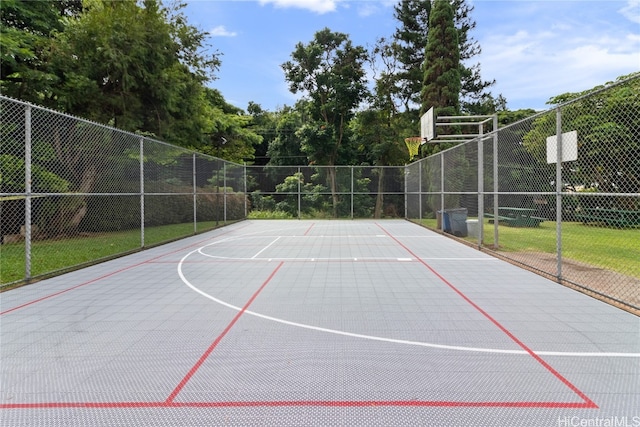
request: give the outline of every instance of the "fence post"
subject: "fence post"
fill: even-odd
[[[418,164],[418,189],[419,205],[418,203],[419,211],[419,218],[421,224],[422,222],[422,210],[423,212],[422,203],[423,194],[422,185],[422,162],[421,160]]]
[[[246,219],[248,215],[248,205],[247,184],[247,167],[246,162],[247,161],[243,162],[243,192],[244,198],[243,196],[244,202],[244,218],[242,219]]]
[[[404,213],[405,219],[411,219],[409,218],[408,207],[408,178],[410,171],[409,167],[405,163],[404,170]]]
[[[223,223],[226,224],[227,220],[227,186],[226,181],[227,183],[226,168],[226,161],[224,161],[223,164]]]
[[[298,180],[297,178],[297,190],[298,214],[298,219],[301,219],[301,184],[302,178],[301,173],[301,169],[299,166],[297,169]]]
[[[494,192],[493,201],[493,205],[494,225],[493,229],[494,233],[494,249],[498,249],[499,243],[498,223],[497,219],[499,210],[499,203],[498,196],[499,186],[498,179],[499,181],[498,162],[498,126],[497,115],[494,115],[493,122],[493,128],[494,132],[493,141],[493,194]],[[482,217],[481,219],[482,222],[481,229],[482,231],[484,222]]]
[[[441,180],[440,185],[441,190],[440,191],[440,195],[441,225],[441,229],[444,230],[444,209],[445,199],[444,201],[445,195],[444,190],[445,190],[444,186],[445,181],[444,162],[444,157],[443,152],[439,153],[440,157],[440,175]]]
[[[197,232],[197,184],[196,157],[196,153],[193,153],[192,171],[193,181],[193,214],[194,230],[194,234],[198,233]]]
[[[31,230],[31,219],[32,214],[31,210],[32,186],[31,160],[32,154],[31,115],[31,106],[27,105],[25,109],[25,216],[24,220],[25,242],[25,279],[28,283],[31,278]]]
[[[483,129],[484,125],[481,123],[478,130],[478,155],[477,153],[478,169],[477,173],[478,175],[478,196],[477,194],[478,212],[477,214],[478,218],[478,248],[481,248],[482,238],[482,228],[480,223],[483,219],[484,205],[484,161],[483,163],[484,155],[484,142]]]
[[[560,107],[556,107],[556,139],[557,143],[556,152],[556,234],[557,268],[557,279],[561,281],[562,275],[562,189],[563,185],[562,178],[562,120]]]
[[[145,228],[144,193],[144,138],[140,138],[140,154],[140,162],[139,166],[140,170],[140,210],[141,232],[141,248],[144,248],[145,244]]]
[[[353,221],[354,217],[354,192],[355,188],[354,183],[354,169],[353,167],[354,166],[350,167],[351,177],[351,202],[350,200],[351,208],[351,218]]]

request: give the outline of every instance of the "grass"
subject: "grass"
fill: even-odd
[[[563,257],[632,276],[640,278],[640,253],[639,234],[637,229],[616,229],[566,222],[562,227],[563,242],[562,240]],[[140,230],[130,230],[121,232],[96,234],[74,238],[33,242],[32,248],[32,278],[104,259],[140,249]],[[553,254],[556,252],[556,227],[554,222],[548,221],[535,228],[499,227],[499,251],[512,252],[541,252]],[[0,246],[0,285],[21,281],[24,277],[25,267],[24,243],[14,243]],[[145,246],[150,246],[195,234],[192,223],[145,228]],[[493,247],[493,224],[485,223],[485,246]],[[216,222],[198,223],[198,232],[216,228]],[[424,219],[421,224],[436,229],[436,219]],[[474,237],[467,237],[467,241],[474,242]]]
[[[563,222],[562,227],[562,253],[564,258],[573,260],[609,270],[640,278],[640,234],[638,229],[618,229],[584,224],[576,222]],[[552,221],[545,221],[535,228],[526,228],[499,226],[499,251],[506,252],[538,252],[556,254],[556,224]],[[484,231],[484,246],[493,248],[494,240],[493,229],[494,225],[485,220]],[[425,219],[422,224],[431,228],[436,228],[436,219]],[[467,237],[469,242],[477,242],[477,238]]]
[[[31,263],[32,267],[31,276],[35,277],[104,259],[139,250],[141,246],[141,238],[139,229],[108,233],[100,233],[71,238],[40,241],[33,242],[32,247]],[[24,279],[25,269],[25,246],[23,242],[8,244],[0,246],[0,285],[18,282]],[[194,228],[193,223],[185,223],[145,228],[145,248],[194,234]],[[209,230],[216,227],[216,222],[198,222],[198,232]]]

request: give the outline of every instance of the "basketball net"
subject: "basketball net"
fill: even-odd
[[[419,154],[419,148],[421,144],[422,140],[422,137],[409,137],[404,139],[404,140],[409,152],[409,160],[411,160],[416,156]]]

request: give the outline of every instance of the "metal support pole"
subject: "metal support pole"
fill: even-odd
[[[557,262],[557,279],[562,280],[562,188],[563,184],[562,179],[562,124],[561,110],[558,106],[556,109],[556,138],[557,142],[556,153],[556,240]]]
[[[144,138],[140,138],[139,143],[139,151],[140,161],[139,165],[140,183],[140,219],[141,239],[140,243],[142,249],[145,245],[145,214],[144,191]]]
[[[248,205],[247,184],[247,169],[246,162],[243,162],[243,183],[244,205],[244,219],[246,219],[248,215]]]
[[[31,280],[31,249],[32,231],[31,227],[32,217],[31,205],[32,199],[32,173],[31,169],[32,153],[31,116],[31,106],[27,105],[25,111],[25,217],[24,221],[25,233],[25,278],[27,282]]]

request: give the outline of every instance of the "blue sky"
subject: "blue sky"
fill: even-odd
[[[495,95],[502,94],[507,100],[509,109],[532,108],[539,110],[548,108],[545,103],[552,97],[567,92],[579,92],[613,80],[619,76],[640,70],[640,0],[563,1],[559,0],[467,0],[475,8],[471,15],[477,25],[471,34],[480,44],[483,52],[471,62],[480,63],[482,77],[487,80],[496,79],[491,91]],[[383,0],[188,0],[184,10],[191,24],[210,34],[209,44],[221,53],[222,64],[216,79],[209,85],[221,91],[226,101],[245,110],[250,100],[271,111],[294,103],[301,96],[289,93],[281,66],[291,55],[297,42],[310,43],[316,32],[326,27],[334,31],[347,33],[355,44],[370,48],[379,37],[390,38],[398,25],[393,16],[393,6],[397,1]]]

